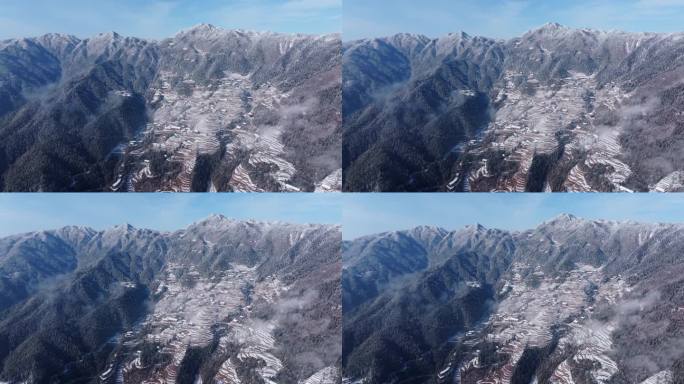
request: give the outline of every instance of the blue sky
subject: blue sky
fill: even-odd
[[[646,222],[684,222],[684,194],[525,194],[345,194],[343,201],[343,238],[350,239],[365,235],[393,230],[407,229],[420,225],[432,225],[450,229],[457,229],[470,224],[481,224],[486,227],[515,230],[534,228],[542,222],[563,213],[569,213],[586,219],[631,220]]]
[[[283,221],[297,223],[339,224],[341,220],[340,202],[331,194],[128,194],[98,194],[94,193],[74,194],[40,193],[42,194],[0,194],[0,236],[37,230],[52,229],[70,225],[86,225],[100,230],[119,224],[128,223],[136,227],[163,230],[174,230],[183,228],[214,213],[237,219],[253,219],[263,221]]]
[[[666,32],[684,31],[684,0],[421,0],[344,0],[343,11],[343,39],[348,40],[369,37],[385,36],[400,32],[419,33],[434,37],[453,32],[464,31],[470,34],[498,38],[507,38],[520,35],[529,30],[551,21],[572,27],[611,30]]]
[[[0,39],[16,37],[35,36],[51,32],[69,33],[82,37],[91,36],[101,32],[116,31],[123,35],[157,39],[174,35],[177,31],[201,23],[208,23],[232,29],[268,30],[277,32],[318,34],[341,32],[341,0],[59,0],[0,0]]]
[[[344,239],[350,239],[369,234],[410,228],[420,225],[433,225],[455,230],[466,225],[479,223],[487,227],[517,230],[529,229],[562,213],[570,213],[580,217],[592,219],[631,220],[646,222],[684,222],[684,194],[429,194],[164,194],[65,194],[49,193],[45,194],[0,194],[0,236],[30,231],[57,228],[67,225],[82,225],[103,229],[119,224],[128,223],[137,227],[164,230],[177,230],[215,213],[238,219],[308,223],[342,224]]]

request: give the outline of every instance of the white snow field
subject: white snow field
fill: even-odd
[[[155,180],[162,185],[161,191],[187,192],[191,190],[193,173],[198,155],[210,155],[220,151],[223,142],[228,156],[227,160],[238,163],[228,184],[236,191],[265,191],[252,182],[252,176],[267,167],[284,191],[299,191],[289,183],[296,171],[294,166],[285,159],[285,150],[280,138],[281,133],[276,127],[266,130],[254,121],[254,108],[265,109],[274,113],[281,107],[281,101],[287,98],[289,94],[279,92],[277,88],[269,83],[255,86],[249,76],[226,72],[225,77],[202,84],[198,84],[186,75],[161,70],[155,86],[151,88],[153,104],[157,106],[150,122],[138,138],[119,148],[119,152],[128,154],[128,162],[121,164],[117,179],[111,186],[112,190],[124,189],[131,192],[138,190],[147,180]],[[181,170],[179,176],[155,174],[150,168],[150,158],[154,151],[164,155],[166,162],[178,164]],[[217,188],[213,185],[207,185],[207,192]]]
[[[616,111],[630,95],[615,85],[599,88],[595,76],[574,71],[553,85],[544,85],[532,75],[507,71],[500,82],[494,101],[499,105],[492,123],[486,128],[481,137],[466,144],[470,153],[477,154],[494,149],[503,152],[504,162],[517,164],[516,172],[511,177],[500,181],[492,191],[524,192],[534,155],[550,154],[557,150],[559,145],[557,135],[563,132],[568,135],[564,156],[571,156],[575,149],[586,155],[581,159],[567,159],[580,161],[571,170],[563,186],[565,190],[579,192],[593,190],[585,178],[592,170],[606,167],[611,170],[607,177],[617,190],[629,191],[622,185],[633,171],[620,159],[622,150],[618,142],[620,127],[608,127],[596,122],[596,110]],[[487,161],[483,158],[479,167],[474,167],[466,174],[456,174],[446,188],[451,189],[463,178],[467,187],[491,176],[487,166]],[[546,185],[545,190],[550,190],[550,186]]]
[[[127,378],[147,374],[142,383],[171,384],[176,383],[180,366],[190,347],[207,347],[218,337],[218,353],[229,357],[222,362],[214,379],[214,383],[237,384],[241,382],[236,369],[238,364],[250,359],[261,364],[258,373],[265,383],[275,383],[274,379],[284,364],[275,354],[277,350],[273,333],[279,323],[260,320],[252,312],[254,302],[277,303],[282,292],[288,289],[275,276],[257,281],[256,269],[234,264],[230,270],[216,272],[208,276],[202,276],[193,266],[170,264],[166,268],[165,277],[158,285],[154,293],[159,298],[152,311],[138,326],[122,335],[119,341],[135,351],[111,364],[98,376],[101,383],[115,383],[134,382]],[[135,349],[142,339],[158,346],[158,353],[172,357],[167,364],[155,366],[152,370],[143,364],[140,357],[141,351]],[[313,384],[332,384],[337,376],[337,368],[329,367],[318,372],[305,382]],[[237,354],[229,355],[238,346]]]
[[[572,363],[589,363],[593,368],[589,373],[597,383],[607,383],[618,370],[617,363],[611,359],[612,344],[611,335],[615,325],[591,319],[595,306],[601,303],[616,303],[624,293],[630,292],[625,282],[619,278],[612,278],[605,282],[600,268],[584,265],[556,278],[546,277],[541,268],[515,262],[511,271],[511,278],[505,282],[499,294],[506,297],[497,306],[496,310],[485,323],[466,333],[460,342],[472,346],[483,340],[496,343],[498,353],[508,355],[505,363],[490,373],[488,379],[478,380],[479,384],[503,384],[511,382],[515,368],[526,348],[547,346],[554,337],[554,326],[567,323],[565,336],[561,337],[556,354],[568,353],[572,356],[560,363],[550,378],[551,383],[574,384],[570,368]],[[438,373],[439,382],[446,383],[453,379],[459,382],[462,375],[470,370],[480,368],[478,350],[474,350],[459,366],[450,362]],[[539,286],[532,290],[525,278],[530,271]],[[599,287],[592,303],[587,288],[594,285]]]

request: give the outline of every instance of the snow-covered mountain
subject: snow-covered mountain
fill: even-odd
[[[343,155],[346,190],[431,191],[674,191],[681,189],[684,159],[681,155],[682,89],[684,34],[631,33],[567,28],[557,24],[547,24],[520,37],[503,41],[457,33],[434,39],[408,34],[349,42],[343,47],[343,108],[345,132]]]
[[[341,352],[340,253],[341,234],[338,227],[230,220],[222,216],[212,216],[185,229],[168,233],[122,225],[104,231],[75,227],[17,235],[0,239],[0,381],[13,383],[76,382],[100,383],[145,382],[168,383],[334,383],[339,381]]]
[[[344,244],[342,280],[344,321],[343,332],[343,361],[345,382],[394,383],[404,382],[473,383],[678,383],[684,378],[684,327],[684,294],[681,289],[684,269],[684,225],[586,220],[563,214],[530,230],[513,232],[474,226],[451,232],[436,228],[425,227],[364,237]]]
[[[111,32],[84,39],[58,34],[0,42],[0,137],[3,143],[0,152],[0,186],[9,191],[290,191],[339,190],[341,163],[341,42],[338,36],[291,35],[223,29],[204,24],[180,32],[172,38],[156,41],[127,37]]]

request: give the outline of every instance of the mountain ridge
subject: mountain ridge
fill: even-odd
[[[684,161],[676,152],[677,143],[683,139],[679,133],[679,79],[684,71],[681,60],[684,55],[684,34],[613,32],[574,29],[550,25],[511,39],[497,40],[455,34],[432,38],[404,34],[345,43],[343,57],[343,165],[346,191],[480,192],[653,191],[677,191],[681,186]]]
[[[485,230],[472,227],[451,232],[430,249],[410,247],[414,240],[378,234],[375,243],[371,236],[348,242],[343,249],[343,306],[345,313],[343,360],[346,380],[391,383],[410,378],[419,382],[440,382],[490,380],[510,381],[517,377],[570,384],[593,380],[597,382],[632,383],[666,376],[665,384],[684,378],[684,356],[676,347],[684,336],[679,330],[678,308],[684,304],[684,297],[677,292],[684,266],[682,258],[684,225],[627,221],[587,220],[568,215],[560,215],[528,230],[520,231]],[[652,362],[648,367],[636,363],[629,357],[638,355]]]
[[[344,45],[348,45],[360,42],[370,42],[374,40],[391,40],[395,38],[409,38],[422,41],[437,41],[448,37],[477,38],[500,42],[509,42],[519,40],[526,36],[548,32],[564,31],[578,33],[604,34],[646,36],[658,36],[665,37],[683,35],[684,31],[678,32],[636,32],[617,29],[602,29],[571,27],[555,22],[548,22],[544,24],[526,31],[518,36],[503,38],[495,38],[482,35],[472,35],[465,31],[460,31],[450,32],[432,37],[419,33],[414,33],[400,32],[382,36],[362,38],[344,41]]]
[[[55,34],[32,38],[6,40],[0,43],[0,135],[6,143],[0,148],[0,188],[9,191],[322,191],[339,190],[340,174],[341,119],[339,115],[339,102],[341,42],[335,35],[302,35],[229,30],[199,25],[159,41],[120,36],[116,33],[106,33],[82,39]]]
[[[431,230],[437,232],[442,232],[446,236],[451,234],[472,231],[490,231],[504,232],[521,235],[527,232],[537,230],[549,224],[558,224],[562,225],[571,222],[586,224],[604,224],[629,225],[637,225],[645,227],[650,227],[675,228],[684,227],[684,223],[670,222],[649,222],[630,219],[625,220],[613,219],[589,219],[566,213],[561,213],[543,221],[534,227],[525,229],[516,229],[512,230],[493,227],[488,227],[481,224],[464,225],[464,226],[450,230],[440,226],[426,225],[420,225],[407,229],[393,230],[367,234],[351,239],[346,239],[345,242],[351,242],[373,238],[383,237],[401,234],[410,234],[427,230]]]
[[[236,33],[250,35],[254,35],[290,37],[318,37],[322,38],[340,36],[340,33],[311,34],[301,33],[293,33],[277,32],[265,30],[241,29],[240,28],[232,29],[220,27],[212,24],[200,23],[190,27],[179,30],[171,36],[160,38],[147,38],[135,36],[129,36],[123,35],[116,31],[102,32],[91,36],[81,37],[68,33],[54,32],[50,32],[39,35],[26,37],[13,37],[0,40],[0,44],[18,43],[23,41],[42,42],[49,42],[58,39],[62,42],[74,42],[78,43],[100,37],[107,37],[111,39],[129,39],[159,43],[165,40],[169,40],[183,33],[202,32],[202,31],[217,32],[224,34]]]
[[[101,231],[74,226],[0,238],[0,375],[0,380],[11,382],[77,381],[115,383],[121,376],[127,381],[155,380],[163,382],[238,380],[245,382],[279,381],[296,383],[310,379],[332,384],[339,378],[341,308],[339,304],[340,234],[339,227],[328,225],[272,223],[233,220],[217,215],[190,225],[183,230],[164,232],[119,225]]]

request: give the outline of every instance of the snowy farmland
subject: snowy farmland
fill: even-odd
[[[157,86],[150,89],[152,103],[155,109],[150,121],[137,139],[117,148],[117,153],[124,155],[115,181],[109,188],[115,191],[147,191],[151,189],[159,191],[191,192],[198,156],[212,156],[226,151],[221,161],[233,172],[227,183],[221,189],[229,187],[234,191],[245,192],[267,191],[272,187],[255,181],[265,177],[264,172],[278,184],[281,191],[299,191],[298,187],[291,185],[291,180],[297,171],[292,163],[286,159],[287,155],[278,125],[265,127],[257,120],[260,115],[278,114],[284,100],[290,97],[270,83],[255,85],[248,75],[226,73],[225,77],[198,83],[185,75],[161,71],[156,82]],[[164,162],[175,165],[171,170],[160,171],[151,169],[151,159],[162,156]],[[206,191],[218,190],[213,182],[207,185]]]
[[[612,347],[611,334],[614,329],[614,324],[593,320],[595,307],[602,304],[615,304],[629,289],[623,280],[614,277],[606,281],[600,268],[582,265],[563,276],[547,277],[539,266],[533,267],[523,263],[514,263],[510,271],[510,278],[504,281],[499,293],[504,298],[486,322],[467,332],[459,342],[472,348],[469,356],[461,360],[460,364],[450,360],[437,375],[441,383],[457,382],[470,371],[481,369],[478,345],[483,341],[497,345],[496,353],[504,357],[504,363],[488,373],[486,379],[476,381],[481,384],[497,384],[510,383],[517,365],[526,349],[535,347],[542,348],[550,344],[559,335],[558,347],[554,354],[569,356],[557,366],[550,378],[551,383],[574,384],[570,367],[589,363],[593,368],[588,372],[596,383],[607,383],[618,371],[617,363],[611,358]],[[530,288],[529,276],[534,277],[536,289]],[[593,286],[599,287],[595,293],[589,294]]]
[[[515,170],[511,175],[497,180],[493,191],[524,192],[535,155],[550,155],[559,150],[561,143],[559,137],[563,136],[564,149],[563,154],[565,161],[575,163],[563,185],[566,191],[589,191],[593,189],[586,176],[596,170],[608,169],[606,177],[615,190],[628,191],[623,185],[633,171],[620,158],[623,152],[618,141],[620,126],[605,126],[597,122],[597,111],[607,112],[616,111],[629,96],[616,85],[599,88],[595,75],[574,72],[552,84],[542,83],[531,74],[508,71],[504,75],[496,92],[495,102],[498,106],[493,120],[484,131],[481,137],[467,144],[466,151],[475,155],[494,150],[502,152],[504,163],[514,164]],[[467,191],[485,180],[493,176],[485,161],[471,167],[468,172],[455,174],[447,189],[453,189],[463,177]],[[543,189],[551,191],[548,182]],[[665,179],[660,187],[669,185]]]
[[[172,384],[177,382],[180,367],[192,348],[205,348],[216,342],[216,354],[223,357],[213,381],[217,383],[236,384],[241,382],[237,370],[242,363],[257,362],[260,366],[257,371],[261,379],[267,383],[275,383],[274,379],[283,368],[283,362],[276,355],[278,351],[273,333],[278,325],[277,321],[260,319],[253,311],[256,302],[277,303],[280,294],[288,289],[274,276],[257,281],[256,269],[234,264],[231,269],[215,272],[209,275],[200,273],[193,265],[169,264],[166,268],[164,279],[159,282],[154,293],[157,299],[150,314],[139,325],[120,336],[117,340],[124,348],[98,377],[101,383],[124,383],[141,381],[147,383]],[[168,356],[166,363],[147,367],[141,360],[141,346],[143,342],[155,346],[159,356]],[[336,376],[336,368],[330,367],[313,375],[307,382],[316,384],[333,383]]]

